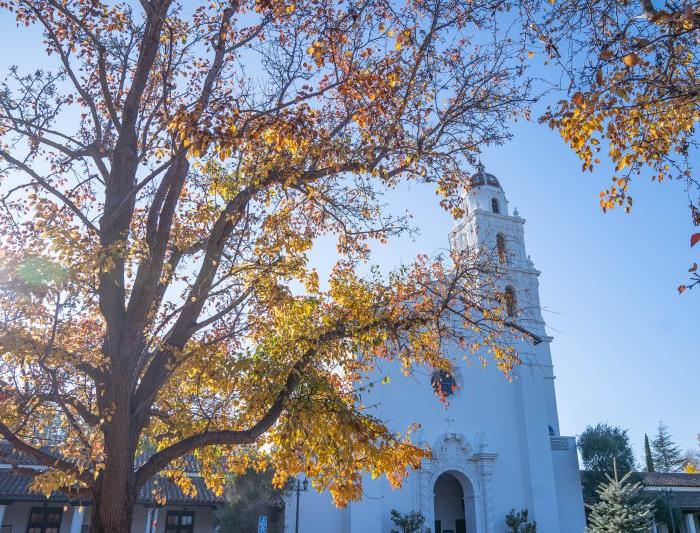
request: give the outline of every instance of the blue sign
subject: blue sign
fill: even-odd
[[[267,516],[265,515],[259,515],[258,520],[258,533],[267,533]]]

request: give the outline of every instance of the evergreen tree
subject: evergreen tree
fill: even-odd
[[[506,517],[505,521],[508,533],[537,533],[537,527],[536,522],[532,523],[529,522],[528,514],[528,510],[524,509],[521,511],[516,511],[514,508]]]
[[[656,438],[652,441],[653,459],[656,471],[668,473],[677,471],[684,465],[684,460],[681,453],[681,449],[674,442],[667,426],[660,421]]]
[[[412,511],[406,514],[403,514],[393,508],[390,513],[392,522],[400,529],[398,530],[392,528],[391,533],[415,533],[420,531],[425,521],[425,518],[421,512]]]
[[[636,500],[642,488],[642,484],[638,482],[630,484],[628,482],[631,473],[627,473],[621,480],[607,476],[608,482],[600,485],[597,491],[600,501],[590,507],[589,527],[586,533],[648,533],[652,524],[654,513],[653,503]]]
[[[223,533],[247,533],[257,531],[258,517],[265,514],[268,518],[268,533],[282,533],[284,529],[284,496],[287,489],[279,489],[273,486],[272,480],[273,474],[271,470],[267,470],[259,472],[251,469],[240,475],[231,475],[227,480],[225,491],[227,503],[217,511],[216,517],[219,531]]]
[[[608,476],[615,476],[615,464],[619,472],[626,472],[635,470],[634,452],[631,447],[627,430],[604,423],[599,423],[594,426],[587,426],[578,439],[578,445],[585,473],[583,480],[584,502],[593,503],[598,501],[596,490],[601,483],[605,483]]]
[[[654,472],[654,464],[652,454],[648,437],[645,432],[644,439],[645,458],[646,466],[646,472]]]

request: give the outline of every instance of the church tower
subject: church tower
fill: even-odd
[[[547,336],[540,306],[538,278],[540,274],[526,251],[524,235],[525,220],[519,216],[517,209],[510,211],[507,199],[499,181],[494,175],[486,172],[483,164],[479,163],[476,174],[472,176],[472,188],[464,195],[463,204],[464,215],[450,234],[450,245],[454,250],[477,249],[493,256],[498,268],[502,289],[506,295],[507,312],[517,323],[546,344],[546,349],[539,348],[535,353],[527,344],[518,348],[525,364],[537,365],[543,373],[545,393],[547,397],[547,421],[551,435],[559,435],[559,425],[557,413],[552,360],[548,345],[552,338]]]
[[[493,364],[486,367],[471,361],[458,346],[445,346],[446,354],[454,360],[454,375],[419,367],[406,376],[398,365],[387,362],[376,377],[385,385],[375,386],[364,404],[373,406],[372,414],[385,422],[393,431],[404,432],[411,424],[418,423],[421,429],[413,435],[414,440],[430,447],[432,455],[410,474],[401,489],[393,490],[385,479],[363,479],[363,499],[343,509],[334,508],[327,493],[308,494],[301,509],[301,529],[305,533],[387,533],[396,528],[391,519],[393,509],[401,513],[420,512],[425,520],[423,533],[429,528],[432,533],[505,533],[505,516],[512,510],[527,510],[531,521],[536,521],[539,533],[584,533],[585,520],[575,438],[560,435],[550,345],[540,307],[538,278],[539,274],[525,249],[524,220],[509,205],[500,181],[480,164],[463,199],[464,214],[449,235],[450,245],[455,250],[477,249],[492,254],[498,268],[498,280],[505,295],[507,314],[537,340],[518,340],[515,348],[521,360],[509,381]],[[442,391],[450,390],[447,407],[436,398],[436,383]],[[296,502],[289,498],[285,512],[289,520],[296,515]],[[444,388],[442,379],[457,386]]]

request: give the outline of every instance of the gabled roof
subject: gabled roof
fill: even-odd
[[[700,491],[700,474],[674,473],[668,473],[652,472],[644,474],[644,485],[649,486],[669,487],[698,488]]]
[[[5,457],[18,464],[25,466],[42,466],[42,464],[32,456],[26,455],[16,451],[8,441],[4,440],[0,440],[0,464],[7,464]],[[46,446],[44,446],[39,449],[48,454],[53,454],[53,448]]]
[[[226,500],[222,497],[218,496],[206,486],[203,478],[199,476],[192,477],[191,481],[195,488],[195,494],[191,496],[184,493],[180,487],[168,479],[162,476],[157,476],[150,480],[140,489],[137,503],[145,506],[154,507],[158,505],[154,493],[163,496],[167,505],[214,506],[222,505]],[[23,474],[17,474],[10,471],[0,471],[0,501],[47,501],[46,495],[30,490],[32,476]],[[61,492],[54,492],[47,500],[64,503],[73,499]]]
[[[156,495],[163,497],[167,505],[217,506],[225,503],[225,499],[217,495],[207,487],[199,472],[197,462],[193,456],[184,457],[184,469],[195,489],[195,495],[185,494],[179,486],[164,476],[158,475],[146,482],[139,492],[137,503],[148,506],[157,506]],[[19,474],[12,471],[8,468],[4,469],[0,466],[0,501],[47,501],[46,495],[30,490],[33,477],[27,474]],[[29,456],[16,452],[7,441],[0,441],[0,453],[14,462],[23,466],[42,466],[39,462]],[[66,502],[70,500],[69,496],[60,492],[54,492],[48,500],[58,502]],[[136,467],[141,466],[151,454],[142,454],[136,461]],[[10,465],[0,457],[0,465]],[[51,448],[47,448],[43,451],[50,452]]]

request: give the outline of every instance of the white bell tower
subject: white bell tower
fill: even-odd
[[[498,279],[506,296],[507,313],[517,324],[538,338],[535,342],[523,340],[516,344],[516,350],[522,362],[513,370],[517,407],[521,424],[521,445],[522,461],[529,470],[527,487],[528,505],[538,522],[538,529],[545,531],[565,531],[568,520],[561,502],[557,505],[559,513],[551,513],[553,502],[557,501],[557,466],[549,446],[560,439],[559,427],[550,344],[552,338],[547,335],[540,307],[538,272],[526,251],[524,232],[525,220],[519,216],[517,209],[510,210],[506,196],[498,178],[487,172],[481,162],[463,199],[464,215],[450,234],[450,242],[453,249],[476,249],[491,254],[497,264]],[[575,445],[572,452],[569,444],[569,455],[575,454]],[[550,438],[542,438],[548,433]]]
[[[553,380],[553,368],[549,344],[552,338],[547,335],[540,305],[538,278],[540,274],[526,252],[524,233],[525,220],[519,216],[517,209],[510,213],[507,199],[499,181],[494,175],[486,172],[483,164],[479,163],[477,171],[472,177],[471,187],[465,194],[463,201],[464,216],[450,233],[451,248],[458,250],[477,248],[492,255],[498,266],[499,277],[504,291],[510,295],[508,311],[517,323],[542,341],[542,346],[533,347],[526,344],[518,349],[525,365],[536,365],[544,372],[547,401],[547,417],[551,435],[559,435],[559,426]]]

